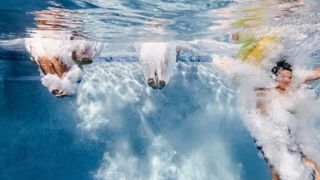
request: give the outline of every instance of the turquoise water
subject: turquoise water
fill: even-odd
[[[66,0],[47,1],[37,0],[26,3],[21,0],[12,0],[8,2],[0,2],[0,35],[1,39],[0,82],[0,179],[209,179],[228,180],[241,179],[245,180],[270,179],[270,173],[264,160],[258,156],[258,152],[248,131],[244,126],[237,103],[238,87],[227,80],[212,64],[212,54],[234,56],[234,44],[229,36],[235,31],[232,24],[243,17],[256,17],[247,5],[252,5],[263,12],[258,14],[273,31],[284,35],[286,25],[299,29],[299,35],[308,37],[296,40],[290,37],[283,42],[296,42],[296,47],[291,43],[287,43],[285,47],[293,56],[301,54],[301,58],[309,57],[311,67],[319,63],[319,4],[314,1],[306,1],[298,10],[280,15],[279,21],[270,21],[267,13],[277,13],[282,11],[273,4],[268,5],[254,1],[190,1],[186,0],[149,2],[142,0],[138,1]],[[83,68],[84,76],[79,86],[77,95],[60,99],[53,96],[41,85],[39,73],[36,65],[30,61],[23,44],[23,38],[32,36],[36,31],[35,17],[31,12],[43,10],[54,11],[55,7],[67,11],[63,13],[67,18],[63,17],[59,23],[63,30],[71,31],[78,36],[85,37],[90,40],[105,43],[106,47],[95,62]],[[135,54],[134,42],[169,41],[188,45],[181,55],[185,60],[177,63],[167,87],[160,91],[154,91],[146,85],[141,67]],[[200,56],[205,58],[202,62],[191,61]],[[124,62],[116,62],[115,57],[123,56]],[[264,26],[261,31],[269,28]]]

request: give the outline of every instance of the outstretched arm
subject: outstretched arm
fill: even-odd
[[[320,68],[317,68],[312,75],[309,76],[302,82],[306,84],[308,83],[311,83],[316,80],[320,78]]]

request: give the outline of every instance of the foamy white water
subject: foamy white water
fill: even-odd
[[[178,63],[170,83],[161,91],[153,90],[146,84],[142,68],[136,63],[97,63],[85,68],[85,75],[79,91],[78,101],[79,107],[78,112],[82,118],[79,127],[88,133],[94,139],[99,140],[104,133],[110,134],[106,140],[108,145],[101,166],[96,170],[95,177],[99,179],[220,179],[241,179],[242,166],[233,156],[232,142],[227,139],[223,140],[223,129],[228,129],[233,127],[223,127],[227,124],[240,124],[231,119],[224,109],[228,109],[235,102],[233,90],[225,87],[219,78],[218,74],[209,66]],[[230,136],[238,136],[245,131],[243,127],[233,132]],[[195,87],[203,86],[207,87],[199,90]]]

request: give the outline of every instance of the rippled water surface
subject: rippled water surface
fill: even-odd
[[[240,46],[231,36],[243,32],[260,37],[273,35],[281,37],[279,43],[268,49],[269,54],[268,61],[284,52],[291,57],[296,67],[311,68],[320,65],[320,2],[311,0],[301,1],[283,1],[263,0],[259,1],[175,0],[150,1],[144,0],[56,0],[52,1],[38,0],[12,0],[7,2],[0,1],[0,127],[0,179],[143,179],[184,179],[243,180],[270,179],[270,174],[267,164],[259,156],[250,133],[245,127],[238,100],[240,91],[238,83],[227,78],[212,62],[222,58],[234,59]],[[84,39],[101,43],[105,45],[100,57],[93,63],[83,67],[84,74],[76,96],[58,99],[53,96],[41,85],[36,65],[30,62],[24,44],[24,38],[39,37],[67,41],[75,39]],[[207,62],[176,62],[170,81],[163,90],[153,90],[147,86],[142,66],[136,61],[128,62],[129,57],[137,59],[136,44],[146,42],[168,42],[182,46],[181,57],[189,61],[198,56],[206,57]],[[126,62],[106,62],[105,58],[120,57],[124,57]]]

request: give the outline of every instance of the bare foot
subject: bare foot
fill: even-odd
[[[57,89],[55,89],[50,92],[57,97],[61,97],[59,98],[67,96],[67,93],[63,92],[64,91]]]

